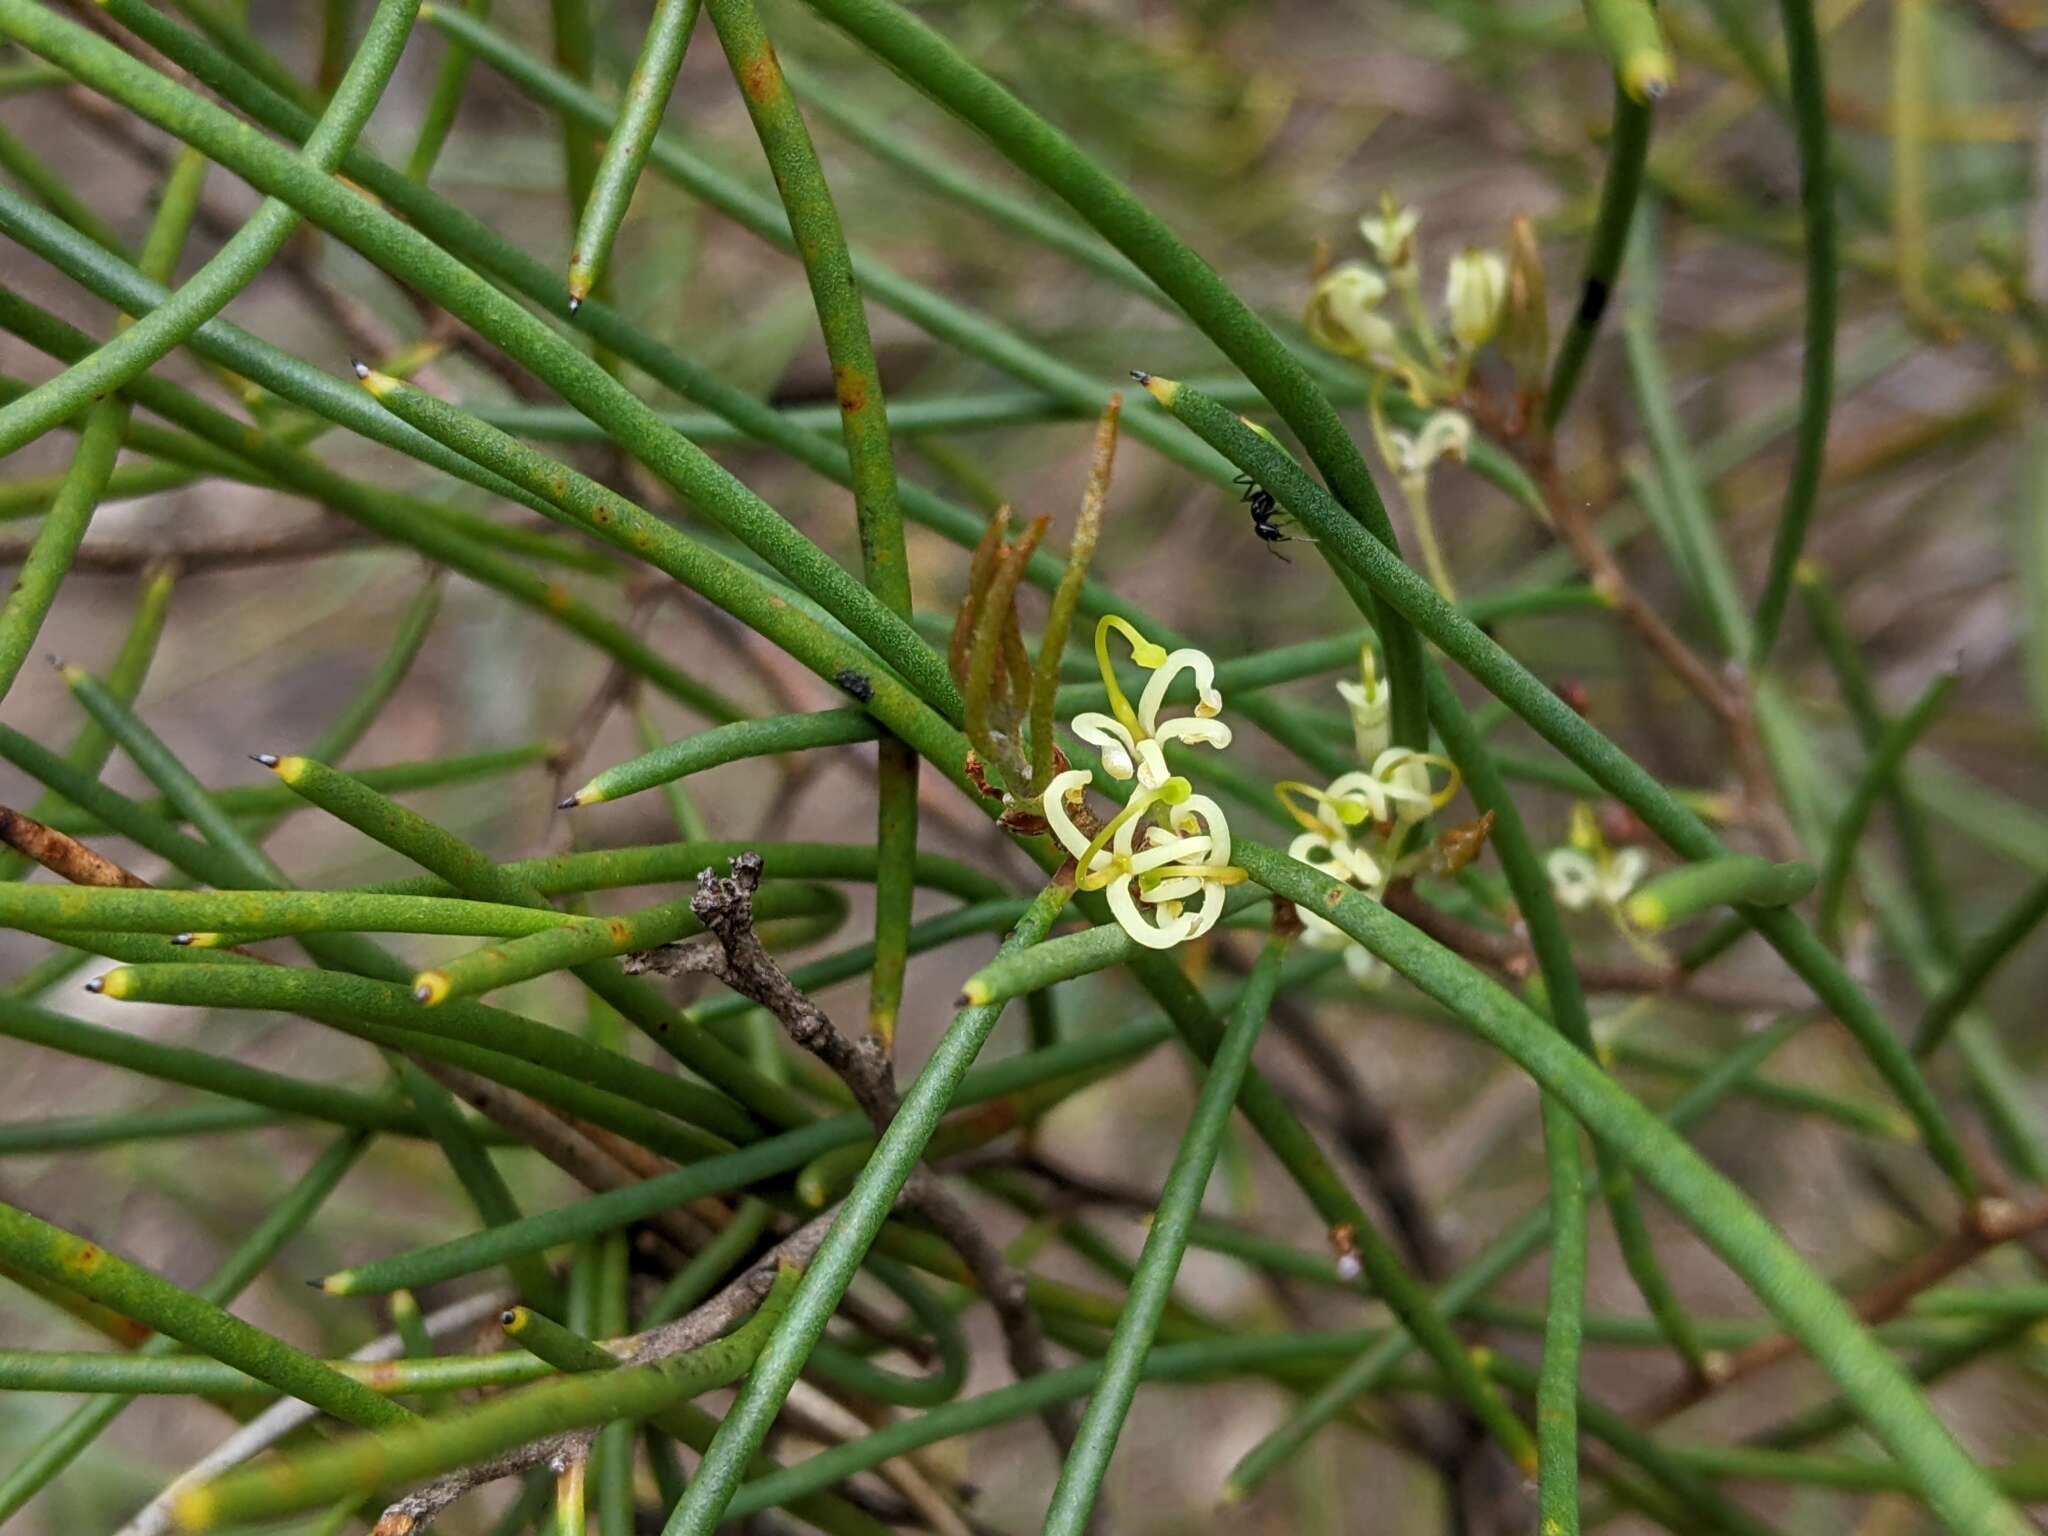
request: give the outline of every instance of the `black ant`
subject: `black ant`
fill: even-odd
[[[1233,483],[1243,488],[1242,502],[1249,508],[1255,534],[1275,557],[1286,563],[1293,563],[1276,547],[1280,542],[1316,542],[1285,532],[1278,524],[1278,519],[1287,518],[1291,521],[1291,515],[1281,510],[1273,494],[1261,486],[1248,474],[1239,474]]]

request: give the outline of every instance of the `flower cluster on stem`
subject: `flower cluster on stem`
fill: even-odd
[[[1341,775],[1321,788],[1295,780],[1275,785],[1276,796],[1302,829],[1289,845],[1289,855],[1379,901],[1392,880],[1407,877],[1425,865],[1427,848],[1410,848],[1416,830],[1456,795],[1460,777],[1449,759],[1386,744],[1386,690],[1378,675],[1373,650],[1362,646],[1359,682],[1341,681],[1336,686],[1351,711],[1360,757],[1371,766]],[[1342,949],[1347,969],[1362,986],[1378,985],[1388,974],[1380,961],[1317,913],[1303,908],[1304,942],[1315,948]]]
[[[1209,932],[1221,916],[1227,888],[1246,879],[1243,871],[1230,865],[1231,835],[1221,807],[1166,765],[1165,746],[1176,742],[1222,749],[1231,742],[1210,656],[1190,647],[1168,653],[1119,616],[1108,615],[1096,626],[1096,654],[1112,713],[1080,713],[1070,724],[1075,736],[1097,748],[1104,773],[1136,787],[1122,809],[1090,832],[1076,816],[1085,813],[1084,791],[1093,781],[1093,771],[1074,768],[1055,776],[1045,791],[1041,811],[1052,833],[1076,862],[1078,889],[1103,892],[1119,924],[1141,945],[1164,950]],[[1134,708],[1109,659],[1113,634],[1128,642],[1134,663],[1151,674]],[[1160,718],[1169,689],[1182,673],[1191,674],[1198,698],[1192,714]]]

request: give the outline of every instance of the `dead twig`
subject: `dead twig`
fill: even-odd
[[[148,882],[76,840],[4,805],[0,805],[0,841],[74,885],[137,888],[147,887]]]
[[[752,899],[764,867],[758,855],[748,851],[733,859],[731,877],[719,878],[709,869],[702,872],[692,910],[716,943],[673,944],[628,960],[628,969],[672,975],[709,974],[774,1015],[794,1042],[819,1059],[842,1079],[879,1133],[887,1129],[899,1106],[892,1064],[879,1042],[868,1036],[850,1040],[782,971],[761,943],[753,925]],[[1052,1368],[1040,1322],[1029,1304],[1024,1276],[1010,1265],[974,1217],[928,1168],[918,1167],[904,1188],[900,1203],[932,1227],[956,1250],[978,1287],[988,1296],[1002,1328],[1012,1369],[1023,1380]],[[1070,1449],[1078,1420],[1073,1404],[1046,1409],[1043,1418],[1063,1456]]]
[[[1978,1200],[1954,1232],[1856,1299],[1852,1307],[1861,1323],[1873,1327],[1898,1316],[1921,1294],[1991,1250],[2008,1242],[2024,1241],[2048,1229],[2048,1196],[2023,1204],[2001,1196]],[[1646,1407],[1637,1418],[1643,1424],[1658,1424],[1704,1399],[1799,1353],[1799,1344],[1788,1335],[1780,1334],[1763,1339],[1732,1355],[1725,1372],[1706,1382],[1686,1381]]]

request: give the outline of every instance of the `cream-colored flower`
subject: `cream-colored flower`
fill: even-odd
[[[1472,437],[1472,426],[1468,417],[1456,410],[1444,409],[1433,412],[1414,434],[1390,429],[1386,435],[1396,475],[1406,484],[1425,479],[1440,459],[1464,462]]]
[[[1170,778],[1159,788],[1140,788],[1128,804],[1091,840],[1076,825],[1065,801],[1093,781],[1089,770],[1071,770],[1055,777],[1044,795],[1043,810],[1053,834],[1076,860],[1078,889],[1102,891],[1120,926],[1140,945],[1164,950],[1207,933],[1221,917],[1227,888],[1245,881],[1245,872],[1230,865],[1231,835],[1220,807],[1209,797],[1192,794],[1185,778]],[[1164,822],[1151,820],[1147,813],[1161,814]],[[1198,896],[1199,907],[1188,910]]]
[[[1567,845],[1554,850],[1546,857],[1546,868],[1556,900],[1569,910],[1578,911],[1596,905],[1610,911],[1627,933],[1620,907],[1649,871],[1649,855],[1641,848],[1629,847],[1616,851],[1610,848],[1591,806],[1577,801],[1571,812]]]
[[[1618,909],[1648,872],[1649,858],[1641,848],[1626,848],[1603,859],[1578,848],[1565,847],[1553,850],[1546,858],[1546,868],[1556,900],[1568,910],[1579,911],[1595,906]]]
[[[1382,195],[1379,215],[1362,217],[1358,225],[1361,234],[1371,247],[1380,264],[1390,272],[1398,272],[1416,263],[1417,253],[1415,235],[1421,217],[1417,209],[1398,205],[1390,191]]]
[[[1170,652],[1146,639],[1127,620],[1109,614],[1099,621],[1095,637],[1098,662],[1113,713],[1083,712],[1069,723],[1076,736],[1098,749],[1104,770],[1115,780],[1136,779],[1143,790],[1159,790],[1171,776],[1162,751],[1165,744],[1176,741],[1222,749],[1233,739],[1229,727],[1214,717],[1222,710],[1222,694],[1214,687],[1215,665],[1206,653],[1189,647]],[[1136,709],[1131,706],[1110,664],[1108,640],[1112,632],[1121,633],[1131,645],[1135,663],[1151,672]],[[1198,700],[1191,715],[1160,720],[1159,716],[1171,685],[1183,671],[1194,675]]]
[[[1339,680],[1335,685],[1351,716],[1356,750],[1361,761],[1372,762],[1390,743],[1390,691],[1377,675],[1376,655],[1370,642],[1361,644],[1359,681]]]
[[[1374,759],[1370,770],[1346,774],[1331,782],[1324,793],[1348,825],[1367,820],[1404,827],[1424,820],[1455,798],[1461,778],[1452,761],[1439,755],[1419,753],[1404,747],[1388,747]],[[1446,777],[1441,787],[1432,788],[1432,769],[1442,769]]]
[[[1283,804],[1304,828],[1289,844],[1289,856],[1361,892],[1370,900],[1381,901],[1391,869],[1350,834],[1354,822],[1348,818],[1349,807],[1304,784],[1284,783],[1275,787]],[[1391,974],[1387,967],[1342,930],[1308,906],[1296,908],[1303,927],[1303,942],[1311,948],[1341,952],[1348,972],[1362,988],[1372,989],[1382,985]],[[1297,803],[1297,797],[1308,799],[1309,809]]]
[[[1317,282],[1304,315],[1304,326],[1314,343],[1342,356],[1386,362],[1396,359],[1400,348],[1394,325],[1375,311],[1389,289],[1383,276],[1361,262],[1344,262],[1333,268]]]
[[[1476,351],[1494,336],[1504,313],[1508,281],[1508,267],[1505,257],[1498,252],[1470,246],[1452,259],[1447,275],[1446,300],[1450,329],[1459,346],[1467,352]]]

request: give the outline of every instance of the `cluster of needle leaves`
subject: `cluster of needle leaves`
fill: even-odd
[[[2032,1016],[2048,897],[2040,744],[2048,700],[2048,454],[2037,18],[1991,3],[1441,6],[1340,9],[903,7],[891,0],[467,3],[0,0],[0,522],[0,760],[0,1036],[14,1093],[0,1131],[0,1524],[141,1536],[225,1528],[700,1536],[743,1525],[851,1536],[1258,1523],[1299,1531],[2026,1532],[2047,1496],[2048,1145]],[[1152,754],[1125,810],[1082,831],[1045,801],[1104,708]],[[1135,712],[1085,638],[1120,626],[1156,682]],[[1218,1392],[1230,1432],[1186,1432],[1188,1384]]]

